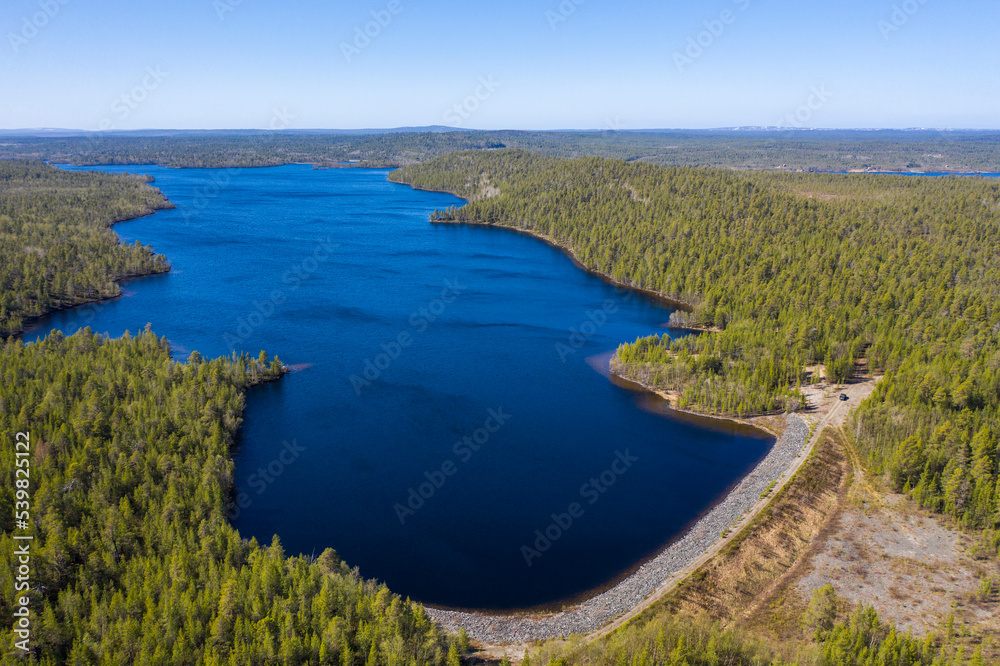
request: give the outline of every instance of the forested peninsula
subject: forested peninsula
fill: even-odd
[[[857,439],[873,472],[889,476],[895,489],[909,493],[923,506],[946,512],[973,527],[995,527],[1000,517],[996,450],[1000,421],[1000,184],[985,178],[781,174],[658,167],[600,158],[558,159],[512,150],[452,154],[393,172],[389,178],[421,188],[448,191],[469,200],[469,205],[435,213],[436,220],[508,227],[541,235],[570,250],[585,266],[616,281],[651,290],[693,306],[673,323],[716,329],[710,333],[683,337],[653,336],[620,346],[612,364],[621,375],[680,394],[680,406],[716,415],[744,415],[803,407],[797,388],[824,372],[838,382],[848,379],[859,361],[884,378],[854,416]]]
[[[132,245],[121,244],[110,228],[114,223],[173,207],[160,192],[148,185],[150,179],[144,176],[93,172],[69,172],[38,162],[24,160],[0,161],[0,337],[21,332],[25,321],[63,308],[120,295],[119,279],[169,271],[166,258],[137,242]]]

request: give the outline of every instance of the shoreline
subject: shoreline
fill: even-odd
[[[6,337],[20,337],[27,333],[34,332],[40,321],[47,317],[70,310],[104,303],[124,297],[124,290],[121,290],[121,286],[132,280],[137,280],[158,275],[166,275],[172,270],[168,263],[165,271],[151,271],[129,276],[111,278],[112,282],[119,287],[121,293],[113,295],[89,299],[76,303],[58,307],[41,314],[26,318],[22,322],[21,330]]]
[[[110,276],[110,280],[120,289],[118,294],[89,299],[76,303],[60,306],[41,314],[23,318],[20,330],[6,335],[0,334],[0,340],[11,338],[22,338],[25,333],[33,332],[36,325],[45,318],[55,314],[73,309],[100,304],[120,298],[124,296],[123,284],[135,279],[140,279],[157,275],[164,275],[171,272],[172,268],[169,259],[163,270],[156,270],[124,276]],[[122,239],[112,228],[119,223],[131,221],[155,215],[159,211],[177,209],[175,205],[161,192],[147,183],[153,189],[159,192],[163,199],[161,205],[148,208],[142,212],[130,217],[115,219],[108,223],[107,229],[115,235],[118,247],[123,245]]]
[[[615,286],[639,292],[670,304],[673,308],[688,311],[693,310],[693,305],[660,292],[620,281],[585,265],[578,257],[573,249],[540,232],[476,221],[468,221],[432,219],[431,224],[450,224],[502,229],[530,236],[564,252],[573,262],[575,266]],[[615,379],[630,383],[649,393],[654,394],[667,401],[672,411],[702,418],[732,422],[759,429],[774,437],[780,437],[772,429],[757,422],[760,418],[777,416],[784,413],[764,414],[745,417],[718,415],[674,407],[675,398],[671,393],[634,380],[616,373],[612,367],[609,371]],[[668,324],[663,327],[669,330],[687,331],[695,333],[706,333],[719,332],[718,328]],[[463,197],[453,192],[442,190],[430,190],[409,185],[415,190],[441,192],[447,193],[466,201]]]
[[[685,532],[628,576],[609,589],[562,611],[549,613],[527,613],[518,615],[446,610],[425,606],[425,611],[431,619],[447,630],[454,631],[464,628],[471,639],[494,645],[514,645],[578,634],[591,634],[604,631],[647,607],[684,578],[689,568],[699,566],[736,535],[776,495],[780,481],[787,481],[808,455],[810,428],[798,415],[787,415],[787,426],[766,456],[727,493],[690,526]]]
[[[523,234],[542,241],[566,254],[578,268],[598,277],[612,285],[637,291],[670,304],[673,308],[689,312],[694,310],[694,305],[676,297],[651,289],[639,286],[634,283],[623,282],[588,266],[580,260],[574,249],[538,231],[510,226],[494,224],[480,221],[467,221],[451,219],[433,219],[429,220],[431,224],[444,224],[463,225],[502,229]],[[449,194],[468,204],[470,200],[458,193],[447,189],[435,189],[420,187],[407,182],[391,180],[391,171],[387,179],[393,183],[408,186],[413,190]],[[686,330],[706,332],[713,330],[685,326],[681,327],[667,326],[678,330]]]
[[[609,371],[614,380],[630,384],[640,390],[657,396],[666,402],[671,412],[682,414],[696,418],[737,424],[765,432],[776,439],[780,438],[781,434],[776,432],[768,425],[761,422],[765,419],[772,418],[784,415],[791,415],[782,411],[770,414],[757,414],[745,417],[710,414],[693,410],[679,408],[675,406],[676,392],[657,388],[652,386],[618,374],[612,365]]]
[[[621,281],[588,266],[582,262],[572,248],[543,233],[533,230],[478,221],[466,221],[442,219],[431,219],[431,224],[443,224],[462,225],[501,229],[527,235],[563,252],[571,259],[575,266],[617,287],[633,290],[667,303],[673,308],[689,312],[693,310],[695,306],[676,297],[651,289],[639,286],[634,283]],[[688,330],[702,332],[708,332],[713,329],[684,326],[667,326],[667,328],[678,330]],[[460,196],[451,192],[445,192],[461,198]]]
[[[811,436],[809,427],[799,415],[785,415],[786,426],[780,435],[760,422],[763,417],[738,418],[674,409],[672,397],[657,389],[620,376],[611,370],[611,377],[631,384],[666,401],[673,411],[701,418],[734,423],[755,428],[777,439],[762,460],[698,518],[677,538],[614,585],[566,609],[555,612],[492,613],[480,611],[464,611],[425,607],[428,617],[450,632],[464,629],[472,639],[493,646],[510,646],[579,634],[594,638],[604,635],[648,607],[715,554],[752,521],[794,474],[807,457],[816,438]],[[475,221],[435,219],[432,224],[462,224],[505,229],[530,236],[564,252],[576,266],[616,286],[636,290],[683,310],[692,311],[692,304],[659,292],[618,280],[585,265],[573,249],[538,231]],[[668,327],[706,333],[712,330],[693,327]],[[456,192],[446,192],[463,200]]]
[[[577,634],[602,635],[647,607],[662,596],[696,568],[709,559],[760,512],[794,474],[811,449],[810,429],[801,416],[785,415],[786,426],[780,434],[760,421],[776,415],[743,418],[708,414],[673,408],[674,399],[669,393],[621,376],[609,367],[611,379],[627,382],[640,390],[665,400],[671,411],[700,418],[752,427],[777,439],[768,454],[676,538],[618,582],[586,599],[560,611],[548,612],[497,612],[453,610],[424,606],[428,616],[446,630],[457,631],[464,628],[472,639],[492,645],[513,645]],[[573,249],[538,231],[476,221],[432,219],[431,224],[452,224],[499,228],[527,235],[562,251],[580,268],[618,287],[636,290],[679,309],[692,311],[693,305],[674,297],[613,278],[584,264]],[[685,326],[667,326],[682,331],[709,332],[713,329]],[[444,191],[466,201],[460,194]],[[417,187],[410,185],[414,190],[435,191]]]

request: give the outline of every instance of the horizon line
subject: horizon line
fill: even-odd
[[[0,128],[0,135],[14,133],[23,135],[82,134],[90,135],[94,134],[115,135],[155,132],[183,133],[214,132],[249,132],[279,134],[318,133],[351,133],[355,134],[378,133],[490,133],[513,132],[538,133],[596,133],[729,132],[748,131],[771,132],[873,132],[877,131],[918,132],[1000,132],[1000,127],[934,127],[918,126],[896,127],[792,127],[769,125],[745,125],[710,127],[667,127],[629,128],[560,128],[546,129],[500,128],[494,129],[466,128],[437,125],[415,126],[404,125],[389,127],[331,128],[290,128],[278,129],[227,127],[205,128],[154,128],[91,130],[76,128],[29,127],[11,128]]]

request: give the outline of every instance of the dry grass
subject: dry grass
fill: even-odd
[[[753,616],[773,593],[783,579],[809,549],[812,542],[821,534],[836,512],[844,494],[850,472],[848,462],[836,432],[828,429],[820,439],[810,457],[769,508],[762,512],[746,531],[665,599],[664,603],[673,612],[706,613],[725,622]]]

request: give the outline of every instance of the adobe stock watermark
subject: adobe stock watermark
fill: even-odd
[[[393,505],[393,510],[401,525],[423,507],[445,484],[449,478],[457,475],[461,464],[466,463],[487,444],[491,437],[503,427],[510,419],[512,415],[504,413],[502,406],[495,409],[489,409],[483,425],[453,444],[452,451],[455,458],[446,460],[436,469],[424,473],[422,482],[415,487],[408,488],[408,495],[404,502],[398,502]]]
[[[877,22],[877,26],[885,41],[889,41],[892,34],[898,31],[909,22],[912,17],[918,13],[922,6],[926,4],[929,0],[905,0],[903,3],[892,5],[892,12],[887,19],[881,19]]]
[[[786,114],[782,121],[778,124],[778,128],[800,128],[804,127],[812,120],[814,113],[822,109],[829,100],[834,96],[832,91],[828,90],[825,84],[821,84],[818,86],[812,86],[805,102],[793,111]]]
[[[355,26],[354,37],[351,42],[342,41],[339,46],[346,60],[349,63],[371,45],[374,39],[381,35],[383,30],[387,28],[392,22],[404,9],[401,0],[390,0],[384,9],[370,11],[372,20],[367,22],[362,26]]]
[[[564,513],[551,513],[552,522],[542,529],[535,530],[533,543],[521,545],[520,552],[528,567],[532,566],[535,560],[541,557],[585,514],[584,504],[577,500],[569,504]],[[588,505],[594,505],[639,459],[627,449],[623,452],[617,451],[609,468],[589,480],[580,487],[579,493],[581,500],[585,500]]]
[[[245,342],[286,302],[289,295],[295,292],[327,262],[340,245],[328,238],[319,241],[310,255],[287,270],[282,276],[282,283],[288,290],[274,289],[267,298],[252,303],[252,309],[235,320],[233,329],[224,333],[222,337],[224,343],[233,351],[240,345]]]
[[[444,281],[444,286],[439,296],[414,311],[408,319],[408,328],[403,330],[394,338],[380,345],[381,352],[365,359],[360,373],[351,375],[350,382],[357,396],[361,396],[364,389],[371,386],[402,354],[404,350],[414,343],[417,335],[423,334],[468,287],[460,283],[457,279]]]
[[[19,32],[8,31],[8,38],[12,51],[16,53],[25,45],[39,34],[59,12],[62,7],[68,4],[71,0],[39,0],[38,5],[39,10],[28,16],[22,17],[22,23]]]
[[[146,66],[144,75],[137,85],[114,99],[111,104],[110,110],[119,120],[124,121],[143,103],[148,99],[150,93],[157,89],[170,74],[158,66]],[[107,116],[98,123],[97,131],[85,133],[84,139],[89,145],[89,150],[95,150],[103,138],[102,132],[117,129],[116,120],[111,116]]]
[[[164,80],[169,76],[169,72],[164,72],[158,64],[155,68],[151,66],[146,67],[145,74],[140,83],[114,100],[110,109],[123,121],[127,119],[131,113],[135,109],[146,100],[151,92],[157,89]],[[103,127],[100,129],[112,129],[109,127]]]
[[[243,4],[243,0],[214,0],[213,6],[220,21],[224,21],[227,14],[233,12],[238,7]]]
[[[459,126],[480,108],[481,104],[490,98],[497,89],[501,87],[501,83],[494,80],[493,75],[479,78],[479,83],[472,93],[444,113],[444,122],[453,126]]]
[[[675,51],[672,56],[678,72],[682,73],[716,43],[726,30],[728,26],[735,24],[738,18],[738,12],[728,9],[723,9],[717,18],[707,20],[703,22],[704,29],[693,35],[688,37],[687,44],[683,51]],[[752,0],[731,0],[741,13],[749,8]]]
[[[201,212],[231,184],[232,179],[240,170],[234,167],[210,170],[211,175],[209,181],[195,189],[194,199],[189,206],[183,206],[181,213],[184,222],[190,222],[194,215]],[[288,111],[286,107],[272,109],[272,114],[266,124],[266,132],[253,137],[258,144],[275,133],[288,128],[296,116]]]
[[[186,222],[190,222],[193,216],[207,208],[211,200],[217,198],[230,184],[233,177],[239,172],[239,168],[232,167],[215,171],[211,169],[209,181],[195,188],[193,201],[190,206],[184,206],[182,210],[182,219]]]
[[[248,489],[255,491],[253,496],[246,490],[239,492],[235,499],[234,505],[229,510],[229,520],[235,520],[243,510],[252,505],[254,497],[263,494],[288,467],[294,464],[308,448],[300,445],[294,439],[290,442],[284,440],[280,453],[266,465],[259,468],[247,477],[246,485]]]
[[[589,310],[585,313],[585,319],[578,325],[569,328],[569,334],[565,341],[561,341],[555,344],[555,351],[561,362],[566,363],[568,358],[573,355],[598,333],[600,329],[608,323],[609,317],[619,311],[618,301],[612,299],[608,299],[603,302],[601,309]],[[631,298],[631,294],[627,294],[622,298],[626,300]]]
[[[566,22],[586,0],[562,0],[555,10],[546,10],[544,16],[552,30],[556,30],[559,25]]]

